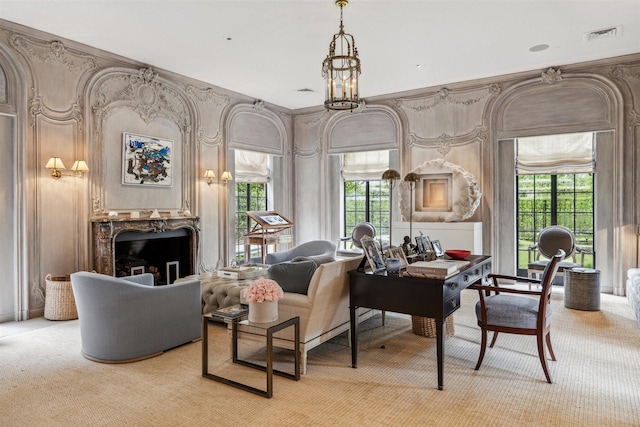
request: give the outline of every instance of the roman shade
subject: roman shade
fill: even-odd
[[[237,182],[254,183],[266,183],[269,181],[271,172],[268,167],[268,154],[264,153],[244,150],[239,150],[235,149],[235,174]]]
[[[578,133],[549,136],[541,136],[521,138],[516,139],[516,170],[518,175],[529,174],[554,174],[577,173],[589,173],[595,171],[594,140],[594,133]]]
[[[343,154],[342,176],[345,181],[372,180],[381,180],[382,173],[389,168],[389,150],[382,150],[380,151],[369,151],[353,153],[347,153]]]

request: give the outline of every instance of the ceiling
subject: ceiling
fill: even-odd
[[[0,0],[0,18],[76,41],[294,110],[324,104],[324,85],[321,69],[332,35],[338,31],[340,10],[332,0],[177,0],[168,1],[136,0]],[[361,61],[360,96],[364,98],[468,80],[640,52],[640,0],[351,0],[343,12],[345,31],[354,35]],[[603,37],[587,42],[586,33],[618,27],[615,36]],[[544,44],[550,46],[546,50],[531,52],[529,48]]]

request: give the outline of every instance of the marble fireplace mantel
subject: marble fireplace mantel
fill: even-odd
[[[115,247],[118,235],[126,232],[149,233],[164,233],[180,229],[187,229],[190,233],[190,252],[189,256],[191,271],[196,272],[197,258],[199,239],[199,217],[194,216],[190,217],[144,218],[113,218],[105,216],[91,218],[91,222],[93,246],[93,269],[102,274],[115,275]]]

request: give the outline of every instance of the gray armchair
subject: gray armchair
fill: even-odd
[[[315,240],[303,243],[288,250],[272,253],[268,253],[265,258],[265,264],[275,264],[292,260],[297,257],[326,256],[335,257],[336,253],[336,243],[326,240]]]
[[[71,274],[71,282],[78,311],[83,355],[90,360],[109,363],[120,363],[136,361],[157,355],[168,349],[199,339],[201,335],[201,288],[199,280],[191,280],[164,286],[153,287],[153,275],[148,273],[124,278],[120,278],[89,272],[79,272]]]

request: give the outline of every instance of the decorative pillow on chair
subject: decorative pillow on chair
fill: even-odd
[[[284,262],[270,266],[268,270],[268,278],[276,281],[285,292],[289,292],[303,294],[307,294],[310,281],[317,268],[316,262],[312,260]]]

